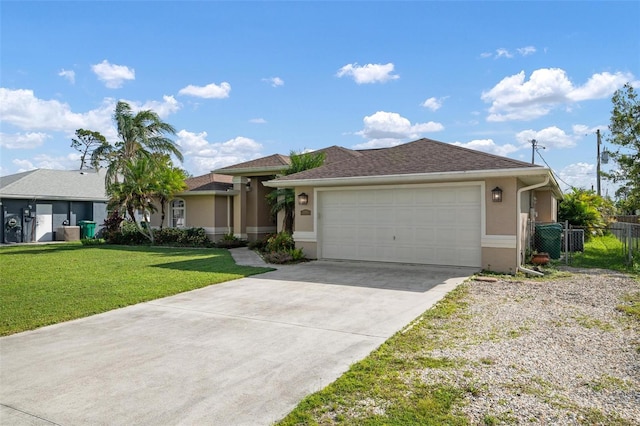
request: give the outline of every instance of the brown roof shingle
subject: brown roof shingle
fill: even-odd
[[[187,191],[224,191],[233,188],[232,180],[233,176],[211,173],[205,175],[189,178],[185,180],[187,187]]]
[[[233,165],[219,169],[220,170],[227,170],[231,171],[235,169],[240,169],[259,168],[266,167],[268,168],[282,166],[283,169],[289,166],[290,162],[289,157],[284,155],[278,154],[274,154],[269,156],[256,159]]]
[[[291,180],[356,177],[363,176],[376,176],[471,171],[541,167],[532,164],[424,138],[412,142],[389,148],[375,150],[359,151],[360,155],[346,160],[334,163],[329,163],[321,167],[276,179],[281,181]]]

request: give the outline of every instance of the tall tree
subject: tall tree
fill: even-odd
[[[106,149],[109,145],[104,136],[98,132],[82,129],[77,129],[75,133],[76,138],[72,138],[71,148],[72,147],[81,153],[80,166],[80,170],[88,166],[87,162],[93,157],[93,153],[95,150]]]
[[[108,163],[106,180],[108,184],[118,181],[118,174],[122,172],[128,161],[144,156],[148,157],[153,153],[173,155],[182,162],[183,157],[178,147],[170,137],[176,134],[175,128],[169,124],[161,120],[157,113],[151,110],[142,110],[134,114],[129,104],[120,100],[115,107],[114,118],[119,139],[114,145],[96,150],[95,155],[96,159],[101,157],[106,159]]]
[[[134,114],[128,103],[120,101],[116,105],[114,116],[118,137],[117,141],[113,144],[102,145],[94,150],[92,156],[92,164],[108,163],[105,181],[107,193],[110,198],[110,208],[120,213],[122,217],[128,216],[137,226],[141,233],[154,242],[153,232],[150,226],[144,226],[137,220],[136,212],[142,212],[145,216],[158,210],[153,203],[154,198],[166,199],[184,187],[184,175],[177,172],[171,160],[171,154],[182,161],[183,157],[179,149],[169,136],[175,135],[175,130],[170,124],[163,122],[157,114],[150,110],[143,110]]]
[[[622,147],[616,151],[611,153],[611,157],[617,162],[619,169],[606,175],[615,182],[619,182],[624,185],[616,192],[616,196],[624,199],[624,204],[630,212],[640,208],[640,101],[632,85],[628,83],[615,92],[612,98],[613,107],[609,127],[610,133],[609,142]]]
[[[283,230],[291,235],[293,232],[295,205],[295,194],[293,189],[289,188],[280,188],[270,192],[267,196],[267,200],[271,207],[271,211],[273,215],[277,215],[279,211],[284,211],[283,226]],[[312,153],[297,153],[292,151],[290,154],[290,164],[288,168],[283,171],[282,175],[290,175],[318,167],[322,166],[326,156],[324,152]]]

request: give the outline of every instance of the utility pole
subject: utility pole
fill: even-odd
[[[532,148],[532,153],[531,164],[535,164],[535,149],[537,145],[537,143],[536,139],[533,139],[529,142],[531,142]]]
[[[537,148],[539,147],[538,142],[536,139],[532,139],[530,142],[532,146],[532,153],[531,164],[535,164],[535,153]],[[545,149],[545,147],[540,147],[543,149]]]
[[[597,138],[597,195],[601,197],[601,163],[600,154],[601,136],[600,131],[598,128],[596,132]]]

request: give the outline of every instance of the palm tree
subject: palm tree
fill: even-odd
[[[178,147],[167,135],[176,135],[175,127],[161,120],[157,113],[151,110],[142,110],[134,115],[129,104],[120,100],[115,107],[114,118],[119,139],[114,146],[102,147],[95,152],[91,162],[95,164],[101,159],[105,159],[108,163],[106,180],[108,185],[118,181],[118,174],[122,173],[125,164],[129,161],[144,156],[148,157],[153,153],[174,155],[178,160],[182,161],[183,157]]]
[[[293,189],[289,188],[280,188],[270,192],[267,196],[267,200],[271,207],[271,212],[275,217],[280,211],[284,211],[283,226],[283,231],[293,234],[295,203],[295,194]],[[322,166],[326,156],[325,152],[311,153],[297,153],[292,151],[290,154],[290,166],[281,173],[286,176]]]
[[[158,210],[152,202],[157,190],[157,179],[154,172],[157,166],[154,162],[152,158],[141,157],[134,160],[126,160],[122,169],[122,182],[113,182],[107,189],[107,194],[110,199],[108,207],[112,210],[119,211],[122,216],[128,215],[139,231],[153,243],[154,239],[152,228],[149,226],[144,226],[136,219],[136,212],[142,212],[144,217],[143,222],[148,222],[145,220],[148,215]]]
[[[128,102],[119,101],[115,107],[114,118],[119,139],[115,144],[102,145],[92,153],[92,164],[97,168],[102,161],[107,163],[105,182],[107,193],[110,197],[110,207],[119,212],[124,217],[128,215],[142,233],[153,242],[153,233],[150,227],[143,228],[136,218],[135,213],[139,210],[147,214],[157,211],[151,200],[155,197],[165,198],[182,189],[180,179],[184,185],[184,176],[168,176],[168,169],[174,169],[171,159],[171,154],[181,161],[183,157],[179,149],[169,136],[176,134],[175,129],[169,124],[162,121],[156,112],[149,110],[143,110],[134,114]]]

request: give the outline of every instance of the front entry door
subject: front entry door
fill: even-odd
[[[52,204],[36,204],[36,241],[53,241],[53,225]]]

